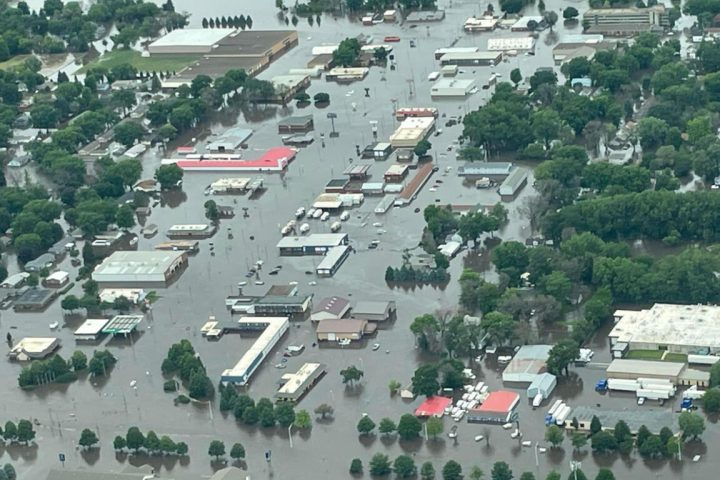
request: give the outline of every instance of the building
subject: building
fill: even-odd
[[[636,435],[641,426],[645,426],[653,434],[657,435],[663,427],[667,427],[674,432],[679,432],[678,419],[678,415],[669,415],[666,410],[640,409],[635,409],[630,412],[627,410],[609,410],[605,408],[600,408],[588,406],[579,406],[573,409],[572,414],[565,422],[565,428],[569,429],[573,428],[573,420],[577,418],[578,426],[578,430],[589,433],[591,421],[596,416],[600,421],[603,430],[613,430],[618,421],[624,421],[628,426],[631,434]]]
[[[441,67],[440,72],[441,76],[446,77],[455,77],[458,73],[460,68],[456,65],[445,65]]]
[[[383,160],[390,156],[392,152],[392,145],[387,142],[378,142],[370,144],[361,151],[362,158],[371,158],[377,160]]]
[[[354,180],[364,180],[368,175],[371,165],[369,164],[354,164],[347,167],[343,173],[345,175]]]
[[[366,182],[361,185],[361,192],[365,195],[382,195],[384,192],[384,188],[385,184],[382,182]]]
[[[396,312],[396,305],[395,301],[358,301],[353,308],[351,314],[352,318],[358,318],[375,322],[382,322],[391,318]]]
[[[389,137],[391,145],[396,148],[414,148],[418,143],[426,138],[434,128],[435,122],[435,117],[411,117],[404,119],[392,135]]]
[[[199,242],[195,240],[175,240],[173,241],[163,242],[152,247],[157,250],[185,251],[189,253],[196,253],[199,249]]]
[[[595,52],[601,49],[611,49],[615,46],[615,42],[608,42],[604,41],[604,36],[600,34],[577,34],[575,35],[565,35],[558,44],[553,47],[553,59],[556,65],[561,65],[575,58],[581,57],[592,58]]]
[[[310,86],[311,81],[309,75],[305,74],[286,74],[272,77],[271,82],[279,99],[285,100],[290,99],[296,94]]]
[[[149,54],[188,54],[195,53],[199,54],[210,53],[214,45],[216,45],[233,31],[232,29],[176,29],[151,43],[148,47]]]
[[[316,209],[320,209],[324,211],[331,211],[336,210],[342,207],[342,201],[340,197],[339,193],[324,193],[319,195],[314,201],[312,206]]]
[[[322,298],[320,301],[316,303],[310,317],[312,322],[318,322],[322,320],[338,320],[344,317],[350,309],[350,301],[344,298],[336,296]]]
[[[480,51],[478,47],[446,47],[444,48],[440,48],[435,50],[434,54],[435,60],[440,60],[443,55],[450,53],[465,53],[463,54],[471,53]]]
[[[42,311],[57,297],[57,290],[34,287],[35,288],[29,288],[14,302],[13,307],[16,312],[25,311]]]
[[[537,375],[528,388],[527,391],[528,398],[533,399],[538,395],[541,395],[543,399],[548,399],[557,384],[557,379],[555,375],[548,373],[543,373],[538,375]]]
[[[172,478],[164,476],[161,477],[156,474],[154,468],[147,465],[140,467],[136,467],[129,465],[119,472],[100,472],[95,469],[75,470],[67,468],[57,469],[51,469],[48,474],[45,480],[172,480]],[[244,472],[242,477],[216,477],[215,475],[209,480],[246,480]],[[222,472],[222,469],[215,474]]]
[[[464,165],[459,166],[457,170],[458,176],[469,176],[490,177],[496,179],[499,177],[506,177],[513,171],[513,164],[509,162],[469,162]]]
[[[203,158],[169,158],[161,160],[161,164],[174,164],[186,171],[259,171],[263,172],[276,171],[283,171],[287,166],[295,157],[297,153],[296,149],[289,147],[284,146],[270,148],[257,159],[239,159],[236,154],[231,158],[227,158],[227,154],[219,154],[207,156]]]
[[[55,271],[45,278],[45,286],[52,288],[59,288],[65,285],[69,282],[70,276],[68,272],[62,271]]]
[[[475,50],[468,52],[450,52],[442,55],[439,60],[442,66],[454,65],[457,66],[489,66],[499,64],[502,60],[502,52],[480,51]]]
[[[328,341],[332,342],[344,340],[360,340],[365,335],[369,335],[375,332],[376,326],[363,319],[342,319],[338,320],[322,320],[318,322],[316,330],[317,341]]]
[[[520,348],[502,373],[503,382],[524,383],[531,383],[540,375],[546,372],[547,369],[546,364],[552,345],[525,345]]]
[[[137,328],[137,327],[144,318],[144,315],[117,315],[108,321],[101,331],[103,334],[118,335],[126,336],[133,333]]]
[[[207,238],[213,235],[216,229],[212,224],[178,224],[176,225],[172,225],[168,230],[166,234],[169,238]]]
[[[58,338],[52,337],[43,338],[39,337],[26,337],[15,344],[8,354],[8,357],[14,360],[23,361],[37,360],[45,358],[55,351],[59,347],[60,343]]]
[[[108,319],[87,319],[82,325],[75,330],[74,335],[76,341],[95,341],[102,335],[102,331],[109,321]]]
[[[273,284],[268,290],[265,295],[268,296],[296,296],[298,293],[298,289],[297,285],[287,284]]]
[[[385,195],[382,199],[374,209],[374,213],[379,214],[385,214],[388,210],[394,206],[394,203],[397,197],[394,195]],[[385,185],[385,192],[389,191],[388,190],[389,185]],[[404,188],[402,185],[395,184],[401,189]]]
[[[514,51],[534,51],[535,43],[535,38],[529,36],[525,37],[516,37],[494,38],[489,38],[487,48],[490,51],[501,51],[505,52]]]
[[[527,183],[528,175],[527,171],[523,168],[517,168],[509,175],[508,175],[500,186],[498,192],[502,201],[511,201],[516,198],[517,194],[524,188]]]
[[[415,416],[420,417],[427,417],[434,416],[439,418],[443,416],[445,408],[452,405],[452,398],[441,396],[430,396],[414,411]]]
[[[627,310],[618,310],[614,312],[615,326],[608,335],[611,345],[626,344],[630,350],[660,350],[677,353],[686,353],[715,354],[720,353],[720,307],[705,305],[654,304],[651,308],[637,311]]]
[[[345,233],[334,233],[332,234],[313,234],[303,237],[290,236],[282,238],[278,243],[277,247],[281,256],[325,255],[330,248],[348,244],[348,235]]]
[[[209,480],[247,480],[247,475],[245,471],[239,468],[232,466],[226,467],[217,471],[211,476]]]
[[[247,186],[251,179],[247,177],[232,177],[230,178],[221,178],[210,184],[210,190],[212,194],[239,194],[245,192]]]
[[[342,83],[346,83],[363,80],[369,73],[369,68],[363,67],[336,67],[327,72],[325,76],[326,80],[330,81],[333,80]]]
[[[311,131],[314,129],[314,124],[313,115],[304,115],[300,116],[292,116],[281,120],[278,124],[278,133],[282,134],[295,133],[303,133]]]
[[[305,363],[296,373],[286,374],[281,377],[283,384],[273,397],[277,400],[297,403],[303,395],[309,391],[326,372],[326,365],[319,363]]]
[[[68,251],[75,247],[75,243],[73,238],[68,236],[60,240],[48,249],[48,252],[52,254],[57,258],[63,257]]]
[[[619,379],[626,379],[635,380],[639,378],[656,379],[660,379],[669,381],[675,385],[685,385],[690,386],[694,385],[701,387],[708,386],[710,377],[708,372],[691,369],[685,363],[647,360],[614,359],[607,368],[606,374],[608,378]]]
[[[118,251],[105,258],[101,264],[96,267],[92,275],[93,280],[102,284],[126,285],[131,284],[150,284],[165,285],[177,274],[187,266],[187,253],[178,251],[157,251]]]
[[[471,94],[476,85],[473,79],[459,79],[443,78],[432,85],[430,93],[432,98],[449,97],[464,97]]]
[[[503,424],[517,420],[517,413],[515,410],[519,402],[520,397],[518,393],[507,391],[496,391],[490,393],[483,403],[479,407],[469,410],[467,416],[468,423],[480,423]]]
[[[325,256],[316,268],[316,273],[318,276],[329,277],[333,276],[347,258],[352,250],[350,246],[345,245],[330,248]]]
[[[463,29],[467,32],[487,32],[495,30],[496,27],[500,20],[498,18],[491,16],[484,16],[479,18],[475,17],[470,17],[465,21]]]
[[[24,266],[25,271],[32,273],[37,273],[44,269],[52,268],[55,264],[56,256],[50,253],[45,253],[32,260],[27,262]]]
[[[25,282],[28,277],[30,277],[30,274],[26,272],[23,272],[8,276],[0,285],[0,287],[5,288],[18,288],[22,286]]]
[[[302,296],[267,295],[258,300],[254,305],[254,315],[261,316],[275,317],[280,316],[303,315],[308,312],[312,304],[312,295]]]
[[[287,317],[244,317],[237,321],[237,326],[240,331],[262,331],[256,341],[243,355],[235,366],[222,372],[221,381],[225,383],[231,383],[242,386],[247,385],[251,377],[264,360],[269,357],[271,351],[289,328],[289,322]]]
[[[404,164],[395,164],[390,166],[384,174],[384,181],[392,183],[398,183],[402,182],[407,175],[409,170],[408,165]]]
[[[99,296],[101,302],[111,304],[117,299],[121,297],[125,298],[133,304],[137,305],[143,301],[147,294],[145,290],[132,288],[114,289],[107,288],[100,291]]]
[[[404,107],[398,108],[395,112],[395,116],[396,120],[401,121],[411,117],[430,117],[437,118],[439,114],[438,108],[433,107]]]
[[[669,19],[665,6],[661,4],[646,8],[629,7],[625,8],[610,8],[590,9],[583,14],[583,23],[589,24],[586,33],[600,33],[608,35],[626,35],[636,33],[652,31],[662,31],[665,27],[669,27]]]
[[[442,21],[445,17],[445,10],[436,10],[434,11],[415,11],[411,12],[406,16],[405,21],[409,23],[418,23],[431,22]]]
[[[547,28],[547,25],[543,16],[523,16],[516,21],[509,29],[513,32],[530,32],[536,29],[534,28],[530,28],[528,24],[533,21],[535,26],[543,25]]]
[[[206,145],[206,149],[210,152],[215,153],[233,153],[245,146],[247,141],[253,134],[253,129],[237,128],[233,128],[226,131],[221,135]]]

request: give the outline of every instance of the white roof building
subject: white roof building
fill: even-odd
[[[92,341],[97,339],[101,334],[103,329],[109,321],[108,319],[88,319],[74,332],[74,336],[77,341]]]
[[[405,119],[390,137],[390,142],[393,147],[413,148],[422,140],[426,138],[434,126],[435,122],[435,117],[410,117]]]
[[[474,79],[446,78],[439,80],[431,86],[431,97],[464,97],[472,93],[475,86]]]
[[[220,28],[208,29],[197,28],[195,29],[177,29],[170,32],[166,35],[153,42],[148,47],[149,54],[174,53],[207,53],[211,51],[214,45],[234,31],[233,29],[224,29]]]
[[[246,385],[253,373],[260,365],[264,359],[268,358],[268,354],[277,343],[289,327],[289,322],[287,317],[244,317],[237,321],[241,328],[246,327],[250,330],[257,330],[262,329],[262,332],[255,342],[243,355],[234,367],[223,371],[221,377],[221,381],[241,385]]]
[[[112,254],[96,267],[92,275],[93,280],[99,283],[110,284],[164,284],[177,271],[185,265],[187,258],[185,252],[153,250],[154,251],[117,251]]]
[[[101,302],[112,303],[119,297],[124,297],[134,304],[137,304],[146,298],[146,293],[144,289],[124,288],[119,288],[117,289],[104,289],[100,291],[99,296]]]
[[[518,37],[492,38],[488,39],[487,51],[509,51],[513,50],[518,51],[529,51],[534,49],[535,43],[535,38],[529,37]]]
[[[54,337],[43,338],[33,337],[26,337],[15,344],[8,354],[9,357],[20,361],[27,361],[35,359],[43,359],[52,353],[59,345],[59,339]]]

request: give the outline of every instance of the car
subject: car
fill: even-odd
[[[411,48],[417,47],[416,46],[416,44],[414,40],[410,40],[410,42],[409,43]]]
[[[277,270],[273,270],[269,272],[268,275],[276,275],[280,272]]]
[[[378,343],[374,343],[372,346],[372,350],[375,351],[376,351],[380,348],[380,344]]]
[[[437,172],[439,171],[439,167],[438,166],[434,166],[432,169],[433,172]]]
[[[374,243],[370,243],[368,246],[368,249],[376,249],[378,245]]]
[[[250,278],[254,276],[254,273],[253,272],[249,272],[245,274],[246,279],[247,278]]]
[[[255,280],[255,285],[256,285],[260,286],[265,284],[265,282],[260,280],[256,281]]]
[[[399,36],[385,36],[384,39],[385,42],[400,42],[400,40],[401,40]]]
[[[643,397],[639,397],[637,400],[637,404],[639,405],[643,405],[645,402],[645,398]]]

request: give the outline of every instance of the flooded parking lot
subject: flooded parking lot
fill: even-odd
[[[263,79],[307,64],[312,46],[363,33],[401,36],[401,42],[393,45],[398,67],[395,71],[374,67],[363,82],[346,85],[314,80],[307,93],[329,92],[331,100],[327,108],[262,107],[223,117],[207,126],[215,135],[238,123],[254,129],[247,157],[280,144],[275,123],[291,114],[314,114],[316,142],[301,151],[283,174],[262,174],[267,191],[252,200],[246,196],[215,196],[219,205],[234,206],[238,215],[221,223],[211,255],[206,239],[180,279],[158,293],[160,298],[134,338],[102,342],[119,360],[108,379],[82,379],[72,384],[24,392],[15,387],[20,365],[0,361],[0,372],[8,380],[0,409],[4,419],[32,418],[38,420],[37,448],[0,447],[4,459],[14,462],[23,478],[43,478],[50,467],[58,467],[57,453],[66,453],[66,468],[114,470],[124,463],[157,465],[163,476],[181,479],[206,476],[219,467],[206,454],[209,441],[242,442],[247,450],[247,474],[252,478],[287,478],[313,475],[320,479],[343,478],[353,457],[368,461],[374,453],[412,454],[417,464],[432,460],[438,470],[450,458],[458,461],[467,469],[476,463],[488,473],[494,461],[507,461],[515,472],[532,471],[541,479],[553,468],[566,474],[571,460],[583,461],[583,469],[594,476],[599,467],[611,467],[617,478],[714,478],[704,445],[713,445],[720,435],[716,424],[708,424],[704,444],[687,444],[684,462],[646,462],[636,455],[595,457],[587,449],[577,454],[566,440],[562,447],[539,456],[499,427],[460,423],[456,441],[443,436],[434,441],[401,442],[378,437],[359,439],[355,425],[364,412],[377,421],[411,412],[422,400],[407,402],[387,394],[390,379],[407,385],[418,363],[429,359],[416,349],[409,325],[418,314],[456,309],[465,252],[450,263],[451,282],[442,288],[389,289],[383,279],[387,265],[399,266],[403,250],[417,247],[425,221],[415,209],[431,204],[491,205],[499,201],[496,191],[471,188],[457,174],[456,150],[463,126],[444,127],[445,117],[469,113],[488,100],[491,90],[481,90],[465,100],[431,101],[427,75],[438,68],[432,51],[450,45],[484,47],[489,34],[465,35],[460,26],[467,16],[480,13],[476,2],[439,3],[448,9],[445,21],[425,26],[378,25],[368,29],[348,20],[323,17],[321,26],[309,26],[303,18],[298,25],[301,43],[262,74]],[[202,339],[199,330],[210,314],[223,321],[231,318],[223,303],[226,296],[239,293],[237,285],[258,258],[268,266],[283,265],[276,277],[262,271],[258,279],[266,284],[246,286],[243,293],[263,294],[271,284],[298,282],[301,293],[344,296],[350,299],[393,299],[397,304],[398,320],[380,329],[370,343],[381,343],[376,352],[365,343],[357,346],[310,348],[316,335],[309,321],[296,323],[256,374],[246,392],[255,398],[273,395],[283,371],[274,368],[287,344],[305,344],[306,352],[287,361],[287,372],[296,371],[304,362],[317,361],[328,365],[328,373],[297,407],[311,411],[323,402],[335,407],[335,420],[315,423],[309,433],[295,433],[292,449],[286,431],[237,425],[233,417],[220,414],[217,402],[173,407],[173,395],[163,393],[160,365],[170,345],[182,338],[190,339],[215,382],[223,370],[235,364],[254,339],[228,334],[215,343]],[[397,125],[393,117],[394,102],[401,106],[437,106],[442,134],[430,138],[439,169],[409,207],[391,209],[384,216],[373,213],[380,198],[368,197],[342,226],[355,250],[333,278],[324,279],[304,274],[316,267],[320,257],[279,257],[276,247],[281,228],[300,206],[308,207],[330,179],[339,177],[349,164],[360,161],[354,150],[373,141],[372,122],[377,122],[379,140],[386,139]],[[595,365],[575,369],[561,380],[550,401],[534,411],[521,388],[520,421],[525,440],[543,443],[545,413],[554,399],[562,398],[571,405],[594,405],[633,412],[635,408],[673,410],[674,405],[637,407],[633,397],[599,395],[593,388],[610,358],[603,332],[593,343]],[[164,232],[171,224],[204,222],[205,187],[228,173],[186,173],[182,192],[168,193],[147,220]],[[111,440],[134,425],[188,443],[191,457],[181,460],[125,456],[112,451]],[[16,337],[58,335],[62,342],[61,354],[67,359],[76,348],[72,332],[83,320],[69,316],[60,331],[50,334],[49,324],[63,316],[58,301],[43,313],[1,313],[0,328]],[[507,79],[511,69],[519,67],[526,78],[539,66],[552,65],[550,32],[542,32],[534,56],[520,55],[493,69]],[[532,233],[521,211],[525,200],[533,195],[532,176],[519,197],[507,205],[511,221],[499,233],[500,238],[523,240]],[[196,3],[178,0],[175,8],[192,12],[191,25],[198,26],[203,16],[224,15],[237,8],[219,0],[204,2],[201,13]],[[478,378],[494,389],[502,388],[501,367],[490,357],[473,368]],[[268,6],[240,6],[253,16],[255,29],[279,28],[274,9]],[[83,427],[98,431],[102,448],[87,454],[74,446]],[[365,378],[356,387],[345,387],[338,371],[353,364],[365,371]],[[484,81],[494,71],[490,67],[464,68],[460,76]],[[161,160],[155,151],[144,158],[145,174],[150,176]],[[310,221],[311,233],[328,232],[331,222]],[[379,178],[391,163],[380,161],[371,166],[371,176]],[[149,249],[161,240],[162,234],[153,239],[140,238],[138,249]],[[336,113],[337,138],[330,138],[331,123],[326,114]],[[479,433],[489,437],[489,442],[473,442]],[[687,460],[697,453],[704,454],[698,464]],[[547,1],[547,9],[558,9],[561,2]],[[272,450],[272,462],[266,464],[263,453]],[[552,34],[561,36],[566,29],[560,24]],[[98,346],[77,346],[88,354]],[[380,240],[378,249],[367,248],[372,240]],[[60,268],[74,271],[67,258]],[[316,134],[325,133],[324,147]],[[415,49],[405,40],[416,39]],[[453,422],[445,418],[446,432]]]

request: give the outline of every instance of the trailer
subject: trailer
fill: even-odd
[[[538,393],[533,399],[532,404],[533,407],[539,407],[542,402],[544,399],[544,397],[542,393]]]
[[[711,366],[720,361],[720,357],[713,355],[706,355],[688,354],[688,364],[698,364]]]
[[[561,400],[556,400],[551,407],[548,412],[548,415],[552,415],[562,406],[564,406],[564,402]]]
[[[565,405],[561,411],[555,415],[555,423],[560,426],[564,425],[572,410],[571,406]]]
[[[485,382],[479,381],[475,387],[474,386],[474,391],[476,392],[480,392],[485,384],[483,383]]]
[[[697,389],[697,386],[691,386],[691,387],[684,391],[682,393],[683,398],[686,399],[695,400],[700,399],[704,396],[705,392],[705,391]]]
[[[611,378],[607,380],[607,386],[609,390],[621,391],[636,392],[640,387],[638,380],[614,379]]]
[[[649,389],[641,388],[636,391],[636,396],[639,398],[643,398],[653,400],[665,400],[671,398],[671,392],[667,390],[661,389]]]
[[[674,386],[669,379],[644,378],[640,377],[637,380],[641,387],[648,387],[652,386],[652,388],[658,387],[663,388],[674,388]]]

